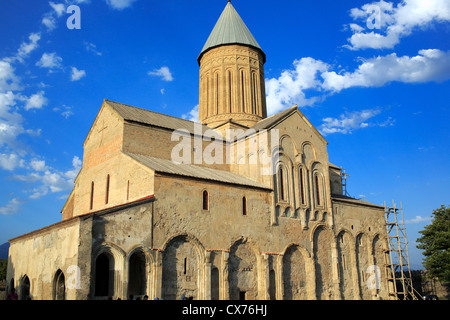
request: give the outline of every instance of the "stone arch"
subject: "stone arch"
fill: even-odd
[[[311,142],[307,141],[304,141],[301,147],[302,153],[302,162],[309,168],[311,168],[312,163],[316,160],[316,151],[314,147]]]
[[[308,296],[307,291],[306,260],[309,256],[306,250],[301,247],[297,244],[291,244],[286,249],[283,256],[283,264],[284,300],[305,300]]]
[[[294,190],[292,180],[293,182],[293,167],[291,159],[284,154],[279,152],[277,161],[275,164],[275,174],[273,175],[276,201],[277,205],[277,216],[290,216],[295,214],[294,203]]]
[[[316,298],[319,300],[330,300],[334,298],[333,282],[332,249],[334,241],[334,236],[329,228],[328,228],[323,224],[318,224],[312,231],[313,252],[315,269],[316,287]]]
[[[258,298],[258,263],[259,251],[249,242],[247,238],[241,238],[234,242],[230,249],[228,261],[228,271],[229,293],[230,300],[238,300],[242,299],[249,300],[254,300]]]
[[[53,295],[53,300],[65,300],[66,296],[65,288],[66,290],[65,281],[65,275],[59,268],[55,274],[53,281],[53,292],[52,297]]]
[[[313,203],[315,207],[323,208],[327,207],[326,187],[325,178],[325,173],[323,165],[319,162],[313,162],[311,171],[312,195]]]
[[[31,300],[32,296],[31,295],[31,283],[29,278],[26,274],[20,279],[19,284],[19,289],[18,296],[19,300]]]
[[[295,167],[295,176],[296,184],[295,182],[297,192],[294,192],[298,198],[296,208],[301,207],[305,208],[309,206],[310,190],[308,180],[308,170],[305,165],[301,163],[297,163]]]
[[[127,259],[128,267],[128,297],[131,293],[135,296],[142,296],[147,294],[149,285],[148,280],[148,275],[151,270],[150,256],[147,252],[142,246],[138,246],[131,250],[129,254]]]
[[[361,294],[361,298],[365,300],[371,299],[370,292],[366,283],[367,279],[367,275],[366,270],[367,272],[369,266],[371,265],[369,256],[370,252],[370,246],[368,240],[368,236],[361,232],[357,234],[355,243],[356,253],[356,263],[358,274],[358,281],[359,289]]]
[[[218,267],[214,266],[213,266],[211,270],[211,300],[219,300],[220,298],[220,273]]]
[[[285,155],[291,159],[295,159],[296,155],[298,154],[297,149],[295,142],[289,135],[285,134],[280,137],[280,149],[284,155]]]
[[[376,296],[380,295],[384,296],[386,292],[386,281],[385,277],[384,266],[387,262],[385,250],[387,249],[386,239],[377,233],[373,237],[371,245],[371,252],[372,254],[374,267],[372,269],[376,272],[372,272],[371,279],[376,283],[371,283],[371,288],[375,288],[372,294]]]
[[[163,254],[162,273],[162,286],[164,299],[169,300],[173,300],[180,299],[182,295],[196,299],[201,299],[200,281],[204,259],[204,250],[200,242],[193,237],[186,234],[175,236],[169,239],[164,246]]]
[[[339,276],[339,282],[341,295],[344,300],[354,299],[353,276],[353,268],[354,264],[353,260],[354,244],[354,238],[348,230],[342,229],[344,230],[340,231],[337,237],[338,264]]]
[[[124,268],[125,252],[119,247],[112,243],[106,242],[98,246],[94,251],[94,261],[92,269],[94,281],[91,287],[93,291],[93,295],[96,297],[107,297],[122,296],[121,290],[123,281],[122,272]]]

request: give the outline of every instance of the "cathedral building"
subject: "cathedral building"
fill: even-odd
[[[184,296],[199,300],[269,300],[388,299],[386,236],[383,207],[349,197],[343,192],[341,169],[329,162],[326,140],[296,106],[267,118],[264,71],[266,55],[229,1],[199,55],[199,123],[108,100],[104,100],[84,143],[83,165],[62,211],[62,221],[10,240],[7,278],[8,292],[15,288],[21,299],[126,299],[129,295],[170,300]]]

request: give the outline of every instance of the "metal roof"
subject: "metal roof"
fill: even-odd
[[[224,183],[238,185],[260,188],[261,189],[272,190],[271,188],[257,182],[233,173],[227,171],[209,168],[207,167],[188,164],[177,164],[170,160],[146,156],[141,154],[137,154],[125,152],[123,153],[147,167],[157,172],[188,177],[193,178]]]
[[[105,103],[112,107],[120,116],[126,120],[169,129],[173,130],[186,129],[189,133],[194,134],[194,127],[197,126],[202,129],[202,134],[210,128],[200,123],[195,122],[151,111],[112,101],[105,99]]]
[[[242,44],[257,48],[264,54],[263,50],[261,48],[235,9],[230,2],[228,2],[211,33],[206,42],[199,56],[198,60],[199,62],[201,57],[207,50],[221,45],[230,44]]]

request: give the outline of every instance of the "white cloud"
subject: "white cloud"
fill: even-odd
[[[274,114],[286,108],[297,104],[301,106],[311,105],[317,101],[318,97],[307,98],[303,90],[312,89],[316,89],[320,90],[321,85],[321,81],[318,77],[319,75],[329,69],[329,65],[321,61],[308,57],[293,61],[294,70],[284,70],[279,78],[266,79],[266,97],[268,112],[269,116]]]
[[[9,61],[4,60],[0,60],[0,92],[4,92],[10,90],[17,90],[21,89],[19,82],[19,78],[15,75],[14,69]]]
[[[114,9],[118,10],[122,10],[126,8],[131,6],[133,2],[137,1],[135,0],[106,0],[106,3]]]
[[[405,224],[411,224],[423,222],[431,221],[431,217],[427,217],[417,216],[415,218],[411,219],[405,221]]]
[[[23,167],[23,161],[17,154],[13,153],[9,154],[0,154],[0,167],[5,170],[12,171],[17,167]]]
[[[71,77],[71,81],[75,81],[79,80],[83,77],[87,75],[86,74],[85,70],[79,70],[75,67],[72,67],[71,70],[72,70]]]
[[[42,24],[44,24],[47,28],[48,31],[54,30],[56,27],[56,20],[51,16],[45,16],[42,20]]]
[[[96,45],[92,43],[86,42],[84,42],[86,50],[90,52],[93,52],[95,55],[102,56],[102,52],[98,51]]]
[[[50,1],[49,4],[53,9],[57,15],[59,17],[60,17],[65,13],[66,9],[65,5],[62,3],[56,4]]]
[[[39,41],[41,37],[39,33],[31,33],[29,37],[30,42],[23,42],[20,46],[18,50],[17,54],[15,58],[22,62],[23,62],[23,59],[27,57],[30,53],[38,47],[38,41]]]
[[[328,95],[333,94],[352,87],[380,87],[395,81],[405,83],[441,82],[450,79],[450,51],[445,52],[437,49],[420,50],[416,56],[398,56],[394,53],[384,56],[379,56],[368,59],[360,59],[360,65],[353,72],[340,70],[334,71],[331,65],[309,57],[294,61],[292,69],[283,71],[279,78],[266,78],[266,95],[267,107],[269,116],[296,104],[300,106],[310,106],[317,102],[322,100]],[[308,91],[308,95],[304,92]]]
[[[362,21],[362,25],[354,24],[349,25],[353,34],[348,40],[351,45],[346,45],[349,49],[356,50],[368,48],[377,49],[388,48],[392,48],[399,43],[401,38],[410,35],[416,28],[426,28],[437,22],[443,22],[450,21],[450,2],[447,0],[404,0],[395,7],[392,2],[386,2],[383,0],[366,4],[360,8],[353,8],[350,12],[350,16],[355,20]]]
[[[183,114],[181,117],[190,121],[199,122],[199,105],[196,105],[195,107],[186,114]]]
[[[66,12],[66,4],[69,5],[74,1],[70,1],[66,0],[65,3],[55,3],[51,1],[50,0],[49,4],[52,9],[43,16],[42,23],[46,26],[47,30],[47,31],[51,31],[55,29],[56,27],[57,18],[59,18],[63,16]]]
[[[38,185],[32,188],[29,192],[31,193],[30,198],[33,199],[37,199],[46,195],[50,192],[55,193],[66,191],[73,188],[74,180],[82,166],[81,160],[75,155],[72,160],[72,167],[69,171],[62,172],[46,165],[45,160],[31,160],[29,166],[30,173],[23,175],[15,175],[13,179],[20,181]]]
[[[168,67],[164,66],[159,69],[151,71],[148,72],[148,75],[155,76],[161,76],[164,81],[168,81],[169,82],[174,80],[174,79],[171,72]]]
[[[82,161],[80,160],[78,156],[74,156],[72,160],[72,163],[73,169],[65,172],[64,175],[67,178],[71,181],[73,182],[78,174],[82,166]]]
[[[8,91],[5,93],[0,93],[0,116],[1,118],[5,118],[8,117],[10,107],[15,105],[15,96],[12,91]]]
[[[46,170],[47,166],[45,165],[45,161],[43,160],[32,160],[30,164],[33,170],[38,171],[42,171]]]
[[[51,53],[44,53],[41,58],[36,64],[38,66],[44,68],[51,68],[49,69],[56,68],[62,68],[62,58],[58,56],[57,56],[55,52]]]
[[[25,110],[36,109],[40,109],[45,105],[47,105],[48,101],[48,99],[44,97],[45,92],[43,91],[41,91],[37,93],[28,98],[25,106]]]
[[[394,81],[409,83],[417,83],[434,81],[438,82],[450,79],[450,51],[445,52],[437,49],[419,50],[418,55],[412,57],[406,56],[398,57],[395,53],[385,56],[379,56],[375,58],[365,60],[354,72],[346,72],[340,75],[334,71],[322,73],[324,89],[336,92],[352,87],[378,87]]]
[[[369,127],[374,126],[384,126],[393,125],[393,122],[391,118],[389,118],[383,122],[379,123],[369,123],[368,120],[376,116],[381,113],[381,109],[377,108],[372,109],[368,109],[360,111],[348,112],[339,116],[339,118],[332,118],[330,117],[323,119],[323,124],[318,127],[319,132],[324,136],[335,133],[350,134],[355,130]]]
[[[58,107],[54,107],[52,110],[55,112],[57,112],[66,119],[67,119],[75,113],[72,111],[73,107],[68,106],[64,105],[60,108]]]
[[[0,93],[0,147],[6,145],[14,150],[18,144],[16,139],[19,134],[27,133],[23,126],[23,119],[22,115],[11,109],[16,103],[16,97],[12,91],[8,91],[5,93]]]
[[[19,213],[20,207],[24,202],[17,199],[18,198],[13,198],[4,206],[0,207],[0,214],[3,215],[14,215]]]

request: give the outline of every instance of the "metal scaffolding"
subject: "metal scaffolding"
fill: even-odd
[[[402,206],[400,202],[400,208],[397,208],[395,202],[393,201],[393,207],[388,207],[384,203],[385,211],[385,221],[388,244],[389,262],[387,266],[390,271],[390,273],[387,278],[388,282],[390,282],[388,286],[390,296],[395,299],[412,300],[422,299],[413,286],[409,259],[407,238]]]
[[[346,174],[346,170],[342,168],[340,168],[341,183],[342,187],[343,195],[348,196],[350,196],[348,192],[347,191],[347,182],[346,184],[347,177],[349,177],[351,176]]]

